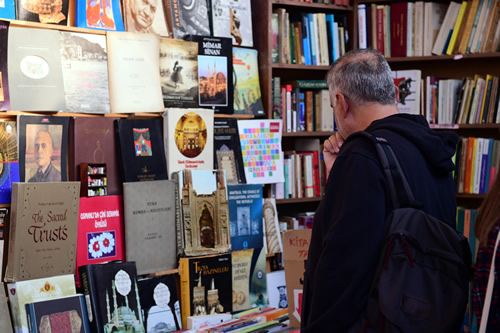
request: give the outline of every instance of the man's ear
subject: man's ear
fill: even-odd
[[[398,86],[395,85],[394,87],[395,87],[396,100],[396,104],[398,104],[400,99],[399,90]]]
[[[346,117],[349,110],[349,105],[345,97],[342,93],[336,93],[335,97],[336,101],[336,108],[339,110],[336,112],[339,112],[341,117],[345,118]]]

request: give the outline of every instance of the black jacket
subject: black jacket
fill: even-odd
[[[364,309],[382,244],[385,218],[392,210],[384,177],[373,142],[363,137],[351,136],[344,143],[330,173],[323,198],[316,212],[306,267],[302,308],[301,333],[316,332],[344,332],[361,316]],[[422,116],[403,114],[397,114],[373,122],[365,131],[387,139],[396,155],[417,201],[423,203],[423,210],[455,227],[456,204],[454,184],[452,177],[454,166],[452,160],[458,139],[454,132],[436,132],[431,130]]]

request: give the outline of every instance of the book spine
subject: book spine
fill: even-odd
[[[94,282],[92,273],[92,269],[89,265],[79,266],[79,272],[84,293],[87,311],[88,319],[89,324],[92,332],[103,332],[102,325],[98,324],[99,313],[98,306],[98,302],[95,296],[94,288],[93,286]]]
[[[29,333],[36,333],[38,332],[36,322],[36,318],[35,316],[33,303],[27,303],[29,304],[25,304],[25,308],[27,317],[27,321],[28,329]]]
[[[178,172],[172,173],[172,179],[175,183],[175,205],[176,209],[175,214],[176,236],[177,244],[177,255],[183,255],[182,249],[184,249],[183,234],[183,215],[181,214],[182,210],[179,189],[179,176]]]
[[[180,299],[181,309],[182,327],[187,327],[187,319],[191,314],[191,298],[190,294],[189,271],[189,258],[180,258],[179,262],[180,284]]]
[[[16,249],[17,244],[16,239],[16,224],[18,213],[18,209],[22,209],[22,205],[18,205],[18,198],[22,198],[22,190],[16,183],[12,184],[11,203],[11,211],[9,227],[8,259],[7,263],[6,272],[5,278],[6,282],[14,282],[15,273],[14,271],[17,264],[18,266],[18,260],[16,254],[18,252]]]

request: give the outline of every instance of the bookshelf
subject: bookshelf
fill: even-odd
[[[107,174],[106,164],[92,163],[81,163],[80,166],[80,197],[87,197],[102,196],[107,195],[107,179],[106,172]]]

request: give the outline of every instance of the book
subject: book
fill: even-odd
[[[263,192],[262,185],[258,184],[243,184],[241,185],[232,185],[228,186],[228,193],[229,215],[231,242],[231,248],[233,251],[251,248],[263,248],[263,215],[262,211],[263,207]]]
[[[194,42],[173,39],[161,38],[160,41],[159,66],[160,70],[160,81],[164,107],[180,107],[185,108],[194,107],[198,107],[198,61],[197,57],[198,51],[198,44]]]
[[[230,320],[234,317],[229,313],[223,313],[219,314],[206,315],[194,316],[189,316],[187,319],[187,329],[190,330],[202,329],[205,331],[210,328],[214,326]]]
[[[73,274],[75,270],[80,183],[76,182],[60,182],[35,184],[25,183],[14,183],[12,191],[11,217],[10,222],[8,263],[5,281],[14,282],[51,276],[67,274]]]
[[[0,110],[10,110],[10,95],[9,91],[8,70],[7,72],[8,66],[7,56],[8,54],[8,43],[9,29],[10,21],[0,21]],[[0,8],[0,14],[1,12],[3,8]]]
[[[100,263],[110,261],[119,261],[125,259],[124,226],[124,218],[122,196],[118,195],[110,195],[108,196],[87,198],[82,196],[79,201],[78,234],[76,254],[76,268],[75,273],[77,286],[81,287],[81,281],[78,272],[79,267],[91,264]]]
[[[75,0],[75,27],[101,30],[118,31],[125,31],[123,19],[122,17],[120,1],[116,0],[108,0],[96,2],[85,0]]]
[[[236,45],[248,47],[253,47],[252,13],[250,0],[221,0],[219,1],[211,1],[212,31],[214,36],[221,37],[227,37],[232,38],[233,44]]]
[[[192,315],[194,316],[221,313],[232,312],[232,279],[231,254],[220,254],[216,255],[198,257],[180,258],[180,264],[179,268],[180,278],[181,302],[181,310],[183,327],[187,327],[187,317]]]
[[[197,170],[186,169],[173,173],[173,178],[178,182],[179,190],[179,218],[177,222],[177,248],[180,255],[195,256],[225,253],[231,250],[231,244],[227,190],[224,171],[220,170]]]
[[[44,116],[18,115],[17,119],[18,131],[19,171],[21,182],[55,182],[67,180],[67,144],[69,121],[69,117]]]
[[[1,332],[12,333],[13,329],[7,301],[7,296],[5,292],[5,285],[2,283],[0,283],[0,330]]]
[[[461,4],[456,2],[450,2],[445,15],[437,36],[432,48],[432,54],[439,55],[444,54],[445,52],[452,34],[454,25],[457,19],[460,10]]]
[[[19,333],[27,333],[29,332],[26,308],[27,303],[75,295],[76,293],[73,273],[64,275],[57,275],[44,278],[22,281],[11,283],[7,283],[7,287],[10,307],[12,315],[12,321],[15,331]]]
[[[200,107],[208,108],[212,108],[214,113],[233,114],[233,77],[232,48],[231,39],[222,37],[211,37],[207,36],[187,35],[188,40],[198,43],[198,103]]]
[[[151,118],[149,119],[119,119],[115,120],[115,130],[118,149],[118,157],[120,161],[122,178],[124,182],[130,182],[160,180],[167,179],[168,177],[165,155],[165,150],[163,146],[162,129],[162,121],[158,118]]]
[[[215,169],[223,169],[226,173],[226,180],[228,185],[244,184],[246,181],[243,165],[242,155],[240,145],[239,133],[237,123],[237,119],[231,118],[214,118],[214,155]]]
[[[82,294],[68,296],[47,300],[33,302],[25,304],[28,323],[29,332],[38,333],[53,332],[58,330],[74,333],[91,333],[88,319],[85,298]]]
[[[116,136],[115,138],[114,121],[119,118],[107,117],[70,117],[69,138],[69,154],[68,158],[69,162],[69,180],[74,181],[80,181],[80,163],[106,164],[107,174],[107,191],[108,195],[118,195],[122,193],[122,182],[118,162]]]
[[[414,69],[416,70],[403,70],[393,71],[393,76],[395,85],[399,88],[399,95],[398,108],[400,113],[420,114],[421,86],[421,70]]]
[[[101,333],[126,330],[145,333],[143,315],[138,288],[137,275],[136,267],[134,262],[109,262],[101,264],[92,264],[80,267],[79,270],[87,304],[88,316],[92,332]]]
[[[138,285],[142,309],[144,312],[144,326],[147,332],[172,332],[182,329],[182,324],[179,299],[178,295],[176,274],[168,274],[138,280]]]
[[[454,53],[455,45],[457,41],[458,36],[461,24],[465,14],[466,8],[471,6],[467,4],[471,2],[470,0],[468,1],[462,1],[456,21],[453,26],[452,31],[448,45],[444,53],[448,55],[452,55]]]
[[[153,0],[144,1],[138,0],[123,0],[124,13],[123,17],[125,22],[126,31],[131,32],[149,33],[158,34],[164,37],[172,37],[167,24],[163,1]]]
[[[163,126],[165,145],[165,155],[167,159],[167,166],[169,174],[184,169],[209,170],[213,169],[214,163],[214,140],[213,129],[214,115],[213,110],[203,109],[190,109],[168,108],[163,115]]]
[[[16,20],[29,21],[50,24],[56,24],[66,26],[68,22],[68,18],[69,0],[50,0],[46,2],[41,2],[33,0],[20,0],[15,2],[16,4]]]
[[[269,306],[275,308],[288,308],[288,302],[286,289],[285,272],[284,270],[278,270],[267,273],[267,288],[269,300]]]
[[[464,17],[465,23],[462,24],[462,28],[460,32],[461,34],[463,30],[463,35],[457,48],[457,52],[464,54],[467,52],[467,46],[471,35],[472,29],[477,12],[479,8],[479,4],[483,1],[481,0],[472,0],[468,5],[469,9],[470,7],[467,17]]]
[[[110,104],[112,113],[126,113],[159,112],[163,112],[163,106],[160,83],[159,63],[160,37],[155,34],[147,34],[128,32],[123,32],[109,31],[106,36],[108,53],[108,63]]]
[[[210,12],[207,0],[200,0],[192,2],[188,2],[177,0],[165,0],[165,8],[167,21],[169,28],[173,35],[173,38],[178,39],[183,39],[185,35],[189,34],[198,35],[209,36],[211,35],[210,28]]]
[[[8,73],[10,100],[11,109],[27,111],[66,111],[66,106],[60,54],[59,32],[54,30],[30,28],[10,27],[9,32],[8,55]]]
[[[124,193],[124,211],[125,233],[126,255],[127,261],[135,261],[138,274],[140,275],[170,270],[177,268],[176,245],[176,210],[178,197],[177,192],[177,184],[171,180],[155,180],[157,181],[134,182],[127,182],[123,183]]]
[[[110,112],[107,59],[106,40],[106,36],[84,33],[79,33],[59,31],[62,70],[67,110],[68,112],[85,113],[105,114]]]
[[[265,114],[261,97],[260,83],[259,78],[258,55],[258,51],[254,49],[248,49],[237,47],[233,47],[233,67],[234,73],[233,77],[234,95],[234,114],[249,114],[257,116],[263,116]]]
[[[17,146],[17,125],[15,121],[5,121],[0,123],[0,151],[2,158],[2,162],[0,176],[0,204],[9,204],[11,200],[12,183],[20,181],[19,170],[19,162]]]
[[[276,200],[273,198],[265,198],[263,202],[264,234],[265,232],[265,246],[267,253],[271,254],[282,253],[283,251],[283,246],[279,224],[278,218],[278,214],[276,206]]]
[[[8,19],[13,20],[16,18],[16,12],[15,14],[16,9],[16,5],[14,0],[8,0],[3,3],[2,7],[0,7],[0,18]],[[7,20],[6,22],[2,22],[2,24],[7,23],[8,26]]]

